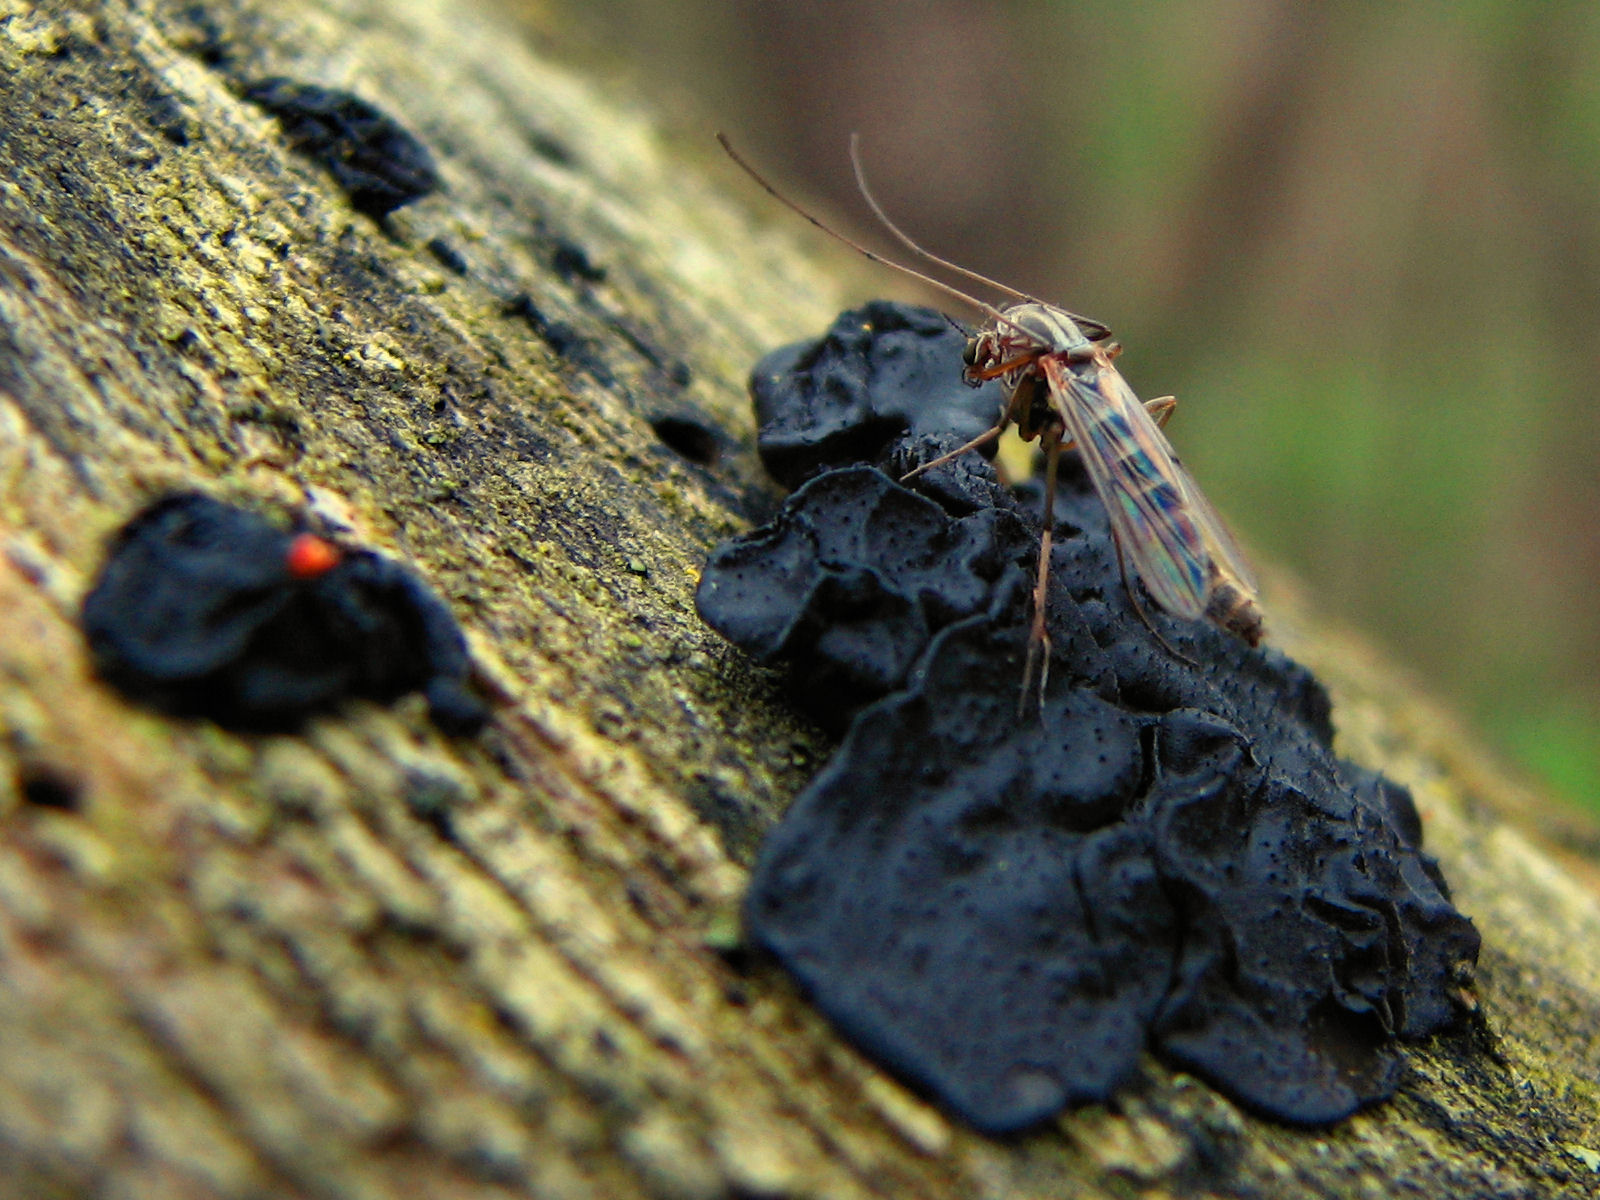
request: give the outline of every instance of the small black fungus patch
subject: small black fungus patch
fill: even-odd
[[[529,149],[552,164],[563,167],[574,167],[577,163],[577,158],[567,146],[553,136],[538,131],[525,131],[524,136]]]
[[[179,147],[186,147],[193,141],[204,140],[204,127],[187,113],[176,97],[170,93],[157,91],[152,88],[144,96],[145,115],[151,126],[159,132],[172,144]]]
[[[1402,1068],[1393,1041],[1441,1032],[1460,1019],[1480,939],[1420,845],[1421,823],[1405,789],[1333,755],[1329,699],[1311,674],[1272,649],[1252,649],[1207,622],[1181,622],[1144,605],[1186,663],[1162,645],[1129,604],[1104,513],[1083,473],[1064,461],[1048,602],[1050,661],[1046,693],[1017,716],[1039,525],[1037,489],[1003,489],[988,462],[968,454],[956,483],[923,476],[912,491],[870,462],[900,473],[984,429],[998,406],[957,404],[960,337],[932,313],[879,303],[843,316],[821,342],[768,356],[753,375],[765,453],[791,481],[809,475],[773,523],[716,549],[696,597],[704,620],[764,663],[785,666],[795,697],[821,723],[846,730],[839,750],[767,838],[754,872],[745,915],[751,942],[776,956],[838,1027],[873,1057],[983,1131],[1009,1132],[1048,1118],[1068,1104],[1104,1100],[1129,1078],[1146,1047],[1258,1112],[1289,1123],[1326,1124],[1394,1094]],[[942,419],[918,409],[924,388]]]
[[[80,810],[81,788],[78,782],[55,768],[26,762],[17,772],[18,791],[25,802],[36,806],[74,812]]]
[[[580,280],[591,283],[604,281],[606,277],[605,268],[595,264],[581,244],[565,239],[558,239],[552,257],[552,268],[563,281],[570,284]]]
[[[456,276],[468,275],[469,265],[459,250],[443,237],[435,237],[426,242],[426,248],[439,264]]]
[[[598,347],[569,324],[549,318],[535,303],[529,293],[521,292],[512,297],[505,305],[503,311],[505,315],[521,318],[548,345],[553,353],[590,374],[601,384],[611,384],[615,378]]]
[[[276,77],[249,85],[243,96],[278,117],[290,148],[319,161],[330,171],[355,208],[377,219],[436,190],[441,183],[432,156],[422,143],[395,120],[370,103],[349,93]]]
[[[193,492],[164,497],[121,528],[83,608],[83,624],[98,673],[130,698],[178,715],[202,716],[234,729],[292,729],[307,717],[353,695],[386,702],[412,691],[425,693],[434,722],[450,733],[474,733],[487,719],[487,710],[467,684],[470,663],[463,637],[447,607],[412,571],[369,551],[313,546],[325,559],[298,560],[305,543],[257,515]]]
[[[715,428],[694,417],[668,414],[657,417],[651,421],[652,430],[664,444],[687,460],[701,466],[713,466],[720,456],[719,433]]]

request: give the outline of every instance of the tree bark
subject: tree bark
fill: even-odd
[[[1149,1061],[1123,1097],[1013,1141],[986,1140],[954,1124],[858,1057],[771,967],[725,954],[753,848],[831,747],[785,707],[775,683],[699,625],[691,598],[704,552],[772,504],[755,458],[742,379],[758,354],[830,321],[843,259],[816,264],[757,230],[743,209],[751,190],[606,97],[603,85],[552,63],[496,17],[439,0],[140,1],[0,0],[0,1093],[0,1195],[141,1197],[1306,1196],[1592,1196],[1600,1186],[1600,910],[1595,829],[1507,785],[1462,735],[1361,644],[1312,625],[1284,586],[1268,595],[1276,638],[1331,684],[1345,752],[1413,788],[1431,848],[1484,937],[1478,1030],[1408,1049],[1411,1075],[1399,1098],[1329,1131],[1292,1131],[1253,1119],[1194,1080]],[[442,738],[417,704],[352,704],[294,736],[242,735],[140,711],[93,679],[76,618],[110,532],[156,494],[193,487],[255,507],[311,508],[346,521],[358,541],[410,562],[444,594],[467,629],[497,716],[478,740]],[[436,156],[443,187],[378,221],[357,211],[324,168],[287,148],[278,120],[241,97],[248,83],[276,77],[349,90],[399,120]],[[721,453],[709,466],[663,444],[663,417],[704,424]]]

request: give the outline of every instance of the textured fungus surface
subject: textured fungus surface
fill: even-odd
[[[874,463],[897,475],[914,464],[950,451],[991,427],[1004,402],[997,382],[972,390],[949,365],[958,361],[965,337],[943,316],[933,311],[880,301],[843,314],[820,341],[783,347],[760,360],[751,376],[751,390],[759,425],[758,450],[769,473],[790,489],[822,469],[855,462]],[[973,454],[934,471],[924,485],[946,502],[963,508],[996,504],[996,480]]]
[[[746,907],[749,936],[786,965],[836,1025],[872,1055],[982,1130],[1022,1129],[1072,1103],[1104,1099],[1129,1077],[1146,1046],[1261,1113],[1294,1123],[1326,1124],[1395,1092],[1401,1067],[1391,1043],[1448,1029],[1463,1012],[1479,938],[1420,845],[1420,820],[1406,790],[1334,756],[1327,694],[1305,670],[1271,649],[1252,650],[1216,627],[1147,611],[1191,664],[1167,651],[1129,605],[1104,515],[1081,473],[1064,463],[1048,609],[1052,645],[1048,689],[1037,709],[1016,717],[1028,618],[1027,579],[1038,544],[1037,494],[1012,495],[977,454],[931,474],[915,493],[866,462],[901,471],[982,430],[998,406],[957,392],[960,334],[927,311],[880,304],[843,315],[823,341],[771,354],[754,372],[764,458],[788,484],[805,481],[772,524],[717,549],[698,593],[704,619],[767,664],[787,664],[797,697],[822,722],[848,730],[835,757],[792,806],[761,852]]]
[[[126,523],[114,540],[106,564],[84,603],[83,624],[97,669],[105,680],[138,701],[181,715],[205,716],[227,727],[254,729],[286,729],[352,695],[386,702],[414,690],[425,692],[434,721],[449,732],[468,733],[483,725],[487,711],[465,684],[470,665],[463,637],[448,609],[411,571],[366,550],[343,551],[309,567],[297,561],[296,538],[258,515],[192,492],[162,498]]]

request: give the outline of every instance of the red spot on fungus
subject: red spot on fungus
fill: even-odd
[[[286,555],[286,564],[291,577],[302,580],[315,579],[338,565],[342,557],[340,550],[334,545],[326,540],[310,533],[301,533],[292,540]]]

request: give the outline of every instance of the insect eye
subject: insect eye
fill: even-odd
[[[962,361],[965,366],[970,367],[975,366],[978,360],[980,339],[972,338],[967,341],[962,353]]]

